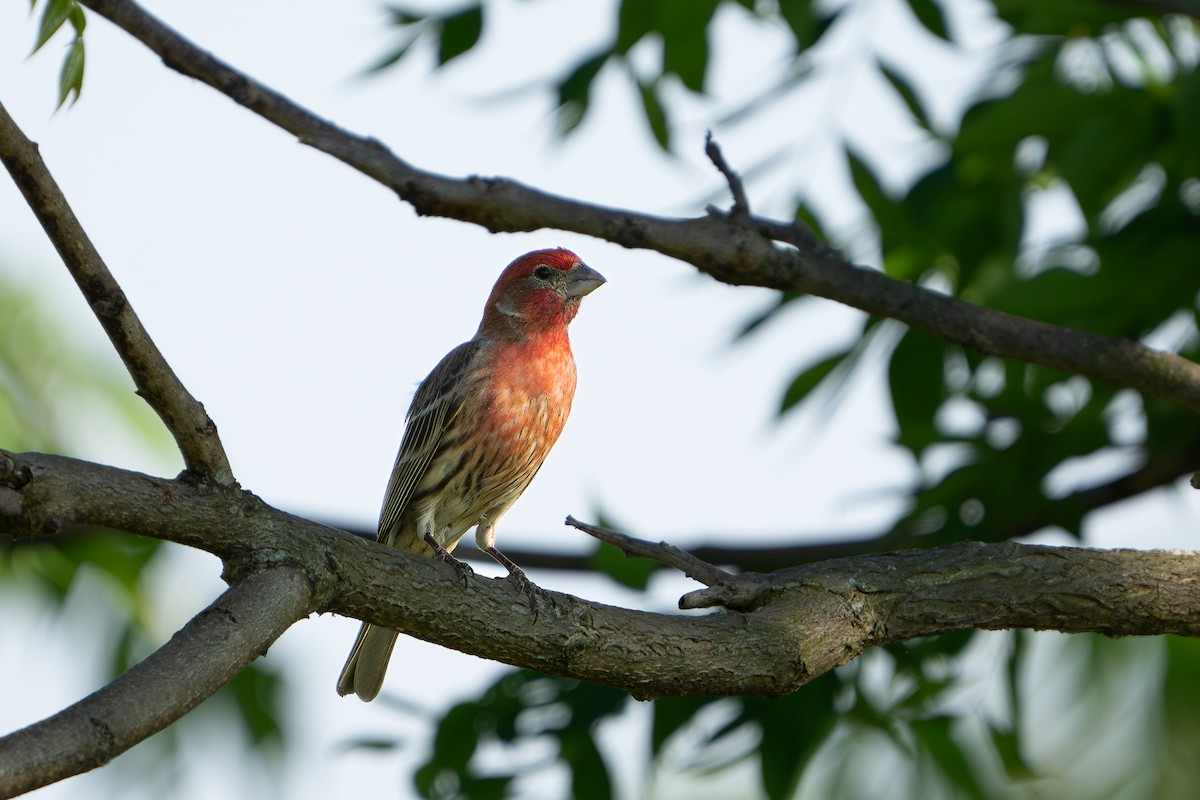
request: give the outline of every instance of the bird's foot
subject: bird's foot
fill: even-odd
[[[522,569],[506,556],[493,546],[488,546],[483,549],[508,570],[507,579],[518,591],[528,595],[530,608],[536,623],[540,599],[553,603],[549,593],[529,580]]]
[[[470,580],[475,574],[472,568],[464,562],[456,558],[438,542],[431,534],[427,533],[424,538],[427,544],[434,550],[434,554],[437,559],[453,567],[466,588]]]
[[[548,592],[531,581],[520,568],[514,566],[509,572],[507,579],[517,591],[527,595],[529,600],[529,606],[536,622],[539,610],[539,600],[544,600],[552,602]]]
[[[443,561],[453,567],[463,583],[464,587],[468,586],[470,581],[475,575],[474,570],[465,562],[454,557],[447,552],[442,558]]]

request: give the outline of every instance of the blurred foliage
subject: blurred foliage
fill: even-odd
[[[82,7],[74,0],[45,0],[42,11],[36,39],[32,52],[40,50],[69,21],[74,35],[66,51],[60,73],[58,95],[58,107],[62,106],[70,99],[73,105],[81,95],[86,56],[83,36],[86,25],[86,18]],[[31,0],[31,11],[36,9],[37,0]]]
[[[0,447],[10,451],[73,453],[72,440],[82,429],[99,424],[110,425],[109,435],[140,442],[167,455],[173,444],[156,416],[135,393],[131,378],[113,370],[116,354],[100,359],[67,334],[34,293],[13,284],[0,270]],[[70,604],[84,604],[103,618],[115,620],[110,651],[95,658],[101,666],[95,680],[108,681],[150,653],[161,641],[161,626],[147,582],[160,566],[167,549],[161,541],[113,531],[68,528],[56,535],[21,541],[0,534],[0,583],[8,590],[37,595],[59,614]],[[240,725],[248,740],[266,753],[276,752],[284,734],[280,726],[281,678],[270,668],[255,661],[205,705],[233,711],[230,725]],[[155,773],[166,781],[175,768],[179,732],[173,725],[118,761],[145,778]],[[36,678],[24,684],[36,688]]]
[[[856,231],[822,233],[837,245],[858,245],[869,228],[878,244],[873,259],[886,273],[1019,316],[1143,342],[1196,359],[1200,270],[1200,38],[1194,18],[1160,15],[1153,4],[1048,0],[993,0],[990,15],[1007,25],[1007,36],[993,48],[992,78],[979,88],[954,130],[935,127],[926,102],[937,87],[914,84],[904,60],[878,58],[873,65],[909,114],[906,124],[944,155],[901,189],[890,188],[878,164],[837,131],[866,224]],[[961,633],[877,650],[784,699],[672,698],[653,703],[647,746],[653,772],[710,776],[752,760],[765,797],[1191,797],[1200,792],[1195,748],[1200,745],[1197,642],[1171,640],[1115,642],[1087,636],[1040,639],[1031,635]],[[845,392],[859,368],[883,351],[898,446],[911,456],[916,476],[905,513],[878,537],[879,549],[937,545],[965,539],[1002,540],[1054,527],[1078,538],[1091,511],[1174,481],[1200,464],[1200,419],[1160,401],[1048,368],[989,359],[888,321],[864,317],[860,335],[799,372],[782,398],[781,414]],[[750,126],[759,110],[795,100],[790,90],[839,65],[815,58],[846,25],[865,25],[864,0],[619,0],[612,40],[546,80],[555,95],[560,132],[570,135],[591,113],[591,91],[602,71],[615,67],[638,95],[652,140],[669,151],[677,112],[662,89],[669,83],[697,96],[709,92],[715,22],[723,11],[747,14],[791,37],[793,62],[774,91],[764,92],[722,122]],[[601,721],[639,713],[612,690],[515,672],[442,718],[429,761],[416,776],[417,789],[426,797],[510,796],[532,773],[564,768],[575,796],[613,797],[612,763],[580,740]],[[476,4],[443,16],[393,8],[392,20],[407,36],[379,65],[396,64],[422,36],[435,39],[438,67],[467,52],[484,38],[493,4]],[[1048,648],[1056,653],[1053,670],[1071,674],[1052,704],[1069,717],[1062,742],[1028,720],[1050,701],[1028,672]],[[907,7],[929,40],[959,47],[954,20],[939,0],[908,0]],[[1075,227],[1042,242],[1031,234],[1048,197],[1073,209]],[[988,714],[962,701],[982,660],[993,667],[988,692],[1007,698]],[[648,581],[613,553],[599,552],[595,564],[628,587]],[[744,327],[749,336],[801,297],[782,295]],[[549,743],[552,754],[534,762],[493,754],[527,752],[531,742]],[[798,202],[795,217],[822,231],[820,208]],[[1113,716],[1141,691],[1139,713]],[[1000,641],[1002,653],[979,657],[986,644]],[[1081,754],[1122,750],[1100,763]],[[644,41],[653,57],[631,58]]]
[[[521,670],[505,674],[477,698],[455,705],[438,721],[428,758],[414,776],[420,796],[439,799],[526,796],[610,798],[621,774],[627,774],[631,734],[646,745],[649,760],[639,797],[699,796],[983,798],[1136,796],[1181,799],[1194,796],[1200,771],[1193,755],[1197,741],[1195,669],[1200,648],[1193,640],[1109,640],[1102,637],[963,632],[881,648],[783,698],[685,697],[638,703],[616,689]],[[762,789],[756,792],[732,775],[757,775]]]

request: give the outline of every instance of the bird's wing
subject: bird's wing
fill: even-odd
[[[463,394],[459,388],[465,373],[483,344],[473,340],[460,345],[446,355],[418,387],[408,414],[407,425],[386,492],[378,529],[380,542],[391,546],[398,533],[398,523],[415,490],[437,451],[442,436],[461,407]]]

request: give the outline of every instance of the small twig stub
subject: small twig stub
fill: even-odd
[[[724,583],[735,577],[723,570],[698,558],[677,546],[664,542],[656,543],[636,538],[620,532],[578,521],[572,516],[568,516],[564,523],[582,531],[625,552],[627,556],[637,556],[651,559],[684,572],[687,576],[708,586]]]
[[[735,218],[747,217],[751,213],[747,194],[741,178],[729,165],[714,138],[711,131],[707,131],[705,141],[705,152],[719,172],[725,177],[734,201],[728,216]]]

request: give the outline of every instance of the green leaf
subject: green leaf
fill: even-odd
[[[839,367],[852,352],[852,348],[835,352],[807,368],[795,377],[784,394],[780,408],[780,414],[784,413],[803,402],[832,373]]]
[[[121,626],[121,634],[116,639],[110,663],[110,676],[118,676],[140,661],[147,654],[139,651],[143,643],[138,627],[128,618]]]
[[[481,37],[483,26],[483,13],[481,4],[441,19],[441,31],[437,63],[441,66],[472,49],[478,42]]]
[[[639,91],[647,121],[657,144],[665,151],[670,151],[669,128],[667,114],[659,96],[655,85],[639,82]]]
[[[471,764],[480,745],[499,747],[501,753],[510,752],[509,746],[520,748],[532,743],[557,742],[559,751],[556,761],[570,772],[574,797],[602,799],[612,797],[611,775],[594,742],[596,723],[621,713],[628,703],[628,695],[615,689],[584,681],[552,677],[526,670],[508,672],[484,691],[479,700],[454,706],[439,722],[430,759],[413,778],[420,794],[425,797],[505,798],[515,777],[536,772],[540,767],[487,767],[486,772]]]
[[[909,5],[919,22],[929,31],[939,38],[947,41],[951,41],[942,8],[938,0],[909,0]]]
[[[1159,756],[1164,767],[1165,779],[1160,789],[1162,797],[1189,797],[1200,783],[1200,763],[1194,757],[1194,745],[1200,738],[1200,683],[1196,680],[1200,672],[1200,640],[1171,636],[1163,639],[1166,651],[1165,674],[1162,687],[1161,710],[1163,717],[1162,733],[1155,739],[1163,744],[1163,751]]]
[[[341,744],[339,749],[345,751],[358,750],[381,751],[389,751],[397,749],[402,746],[404,740],[388,737],[362,737],[348,740]]]
[[[779,0],[779,11],[792,33],[796,41],[796,52],[800,53],[815,46],[837,18],[841,10],[828,14],[823,11],[824,4],[811,2],[813,0]]]
[[[626,54],[639,41],[646,35],[656,29],[656,18],[657,4],[656,0],[622,0],[618,16],[618,31],[614,49],[618,54]]]
[[[984,792],[961,747],[953,740],[950,730],[955,718],[947,716],[939,716],[931,718],[915,720],[910,724],[920,743],[946,777],[957,787],[972,798],[984,798]]]
[[[992,744],[1009,778],[1018,781],[1028,780],[1037,776],[1020,752],[1020,738],[1015,728],[1010,731],[1004,731],[993,728],[991,732]]]
[[[510,797],[509,789],[512,782],[511,776],[487,777],[480,777],[473,775],[467,775],[461,782],[461,793],[456,793],[454,797],[469,798],[473,800],[505,800]]]
[[[106,531],[95,531],[84,534],[67,536],[58,541],[37,541],[23,544],[15,548],[12,555],[15,568],[39,576],[59,600],[65,599],[81,569],[91,568],[111,578],[113,588],[120,590],[128,602],[135,603],[140,591],[140,579],[147,564],[160,550],[161,541]]]
[[[48,0],[43,11],[35,44],[31,52],[36,52],[59,30],[75,9],[75,0]]]
[[[672,736],[691,721],[702,709],[719,699],[710,697],[670,697],[657,699],[653,704],[653,717],[651,735],[651,754],[656,757],[661,753],[663,747]]]
[[[60,74],[58,108],[62,107],[73,93],[72,104],[77,101],[81,93],[85,62],[85,51],[83,39],[77,38],[69,49]]]
[[[571,795],[574,800],[612,800],[613,790],[611,777],[592,736],[589,731],[581,735],[573,736],[563,742],[561,757],[571,768]]]
[[[1159,129],[1164,126],[1164,111],[1145,94],[1116,91],[1106,102],[1105,108],[1091,102],[1085,117],[1069,122],[1070,127],[1050,142],[1049,159],[1060,167],[1084,213],[1090,218],[1098,216],[1107,204],[1130,184],[1145,164],[1146,157],[1154,152]]]
[[[413,781],[421,797],[435,797],[435,788],[447,780],[454,780],[456,784],[461,785],[462,776],[466,775],[468,763],[476,750],[479,731],[475,721],[484,718],[483,704],[476,702],[465,702],[452,707],[442,718],[435,733],[429,760],[414,773]]]
[[[380,72],[398,63],[403,57],[407,55],[414,43],[419,40],[420,34],[409,36],[403,43],[401,43],[385,55],[366,68],[365,73],[370,74]]]
[[[251,664],[235,676],[228,684],[239,709],[241,718],[252,741],[256,744],[283,740],[283,731],[279,723],[282,682],[278,675],[257,664]]]
[[[558,86],[559,103],[563,104],[574,101],[581,101],[586,103],[590,92],[591,85],[607,61],[612,55],[612,50],[605,50],[579,63],[571,72]]]
[[[823,241],[828,242],[830,238],[823,226],[822,222],[815,209],[803,203],[799,203],[796,208],[794,214],[796,221],[807,227],[811,231],[814,236]]]
[[[1176,702],[1171,705],[1178,709],[1200,708],[1200,683],[1195,678],[1200,675],[1200,640],[1169,637],[1165,639],[1167,648],[1167,665],[1163,691]],[[1200,715],[1190,720],[1192,727],[1200,729]]]
[[[897,72],[882,62],[878,62],[878,66],[881,72],[901,98],[918,124],[925,130],[932,130],[932,125],[915,91],[910,83]]]
[[[977,632],[975,630],[967,629],[890,644],[884,647],[895,659],[897,672],[907,672],[917,675],[923,672],[924,662],[929,660],[947,658],[957,656],[973,641]]]
[[[69,18],[77,37],[84,33],[86,26],[86,17],[82,8],[78,4],[74,4],[71,10]]]
[[[1099,36],[1108,27],[1152,12],[1149,8],[1137,4],[1099,3],[1092,0],[1055,0],[1051,3],[1044,0],[995,0],[994,5],[997,16],[1025,34],[1065,36]]]
[[[596,550],[588,560],[598,570],[612,578],[618,583],[643,592],[648,586],[650,576],[657,570],[655,562],[645,559],[627,557],[619,548],[604,542],[599,542]]]
[[[464,772],[477,747],[477,737],[480,732],[478,721],[486,718],[483,704],[472,702],[465,702],[453,707],[443,718],[434,739],[434,762]]]
[[[1200,70],[1194,70],[1183,75],[1178,79],[1175,97],[1172,106],[1174,124],[1177,130],[1176,139],[1187,147],[1187,156],[1195,169],[1195,161],[1200,159],[1200,95]]]
[[[581,123],[587,112],[590,102],[590,91],[592,84],[608,60],[613,54],[613,50],[604,50],[578,64],[557,86],[559,118],[558,122],[559,134],[565,134],[571,132]]]
[[[430,14],[415,12],[396,6],[390,6],[387,10],[389,18],[389,22],[394,26],[401,27],[430,20]]]
[[[878,179],[875,171],[854,152],[853,148],[847,147],[845,151],[852,179],[858,194],[871,212],[877,224],[886,231],[891,230],[898,226],[899,220],[896,211],[896,203],[889,196]],[[895,233],[902,234],[902,230]]]
[[[368,75],[380,72],[396,64],[409,54],[416,43],[430,36],[437,38],[441,36],[443,20],[430,14],[413,12],[403,8],[394,6],[387,9],[389,24],[401,31],[396,43],[384,55],[373,62],[363,73]]]
[[[703,93],[709,57],[707,30],[718,5],[718,0],[659,0],[659,26],[663,39],[662,75],[676,74],[687,88],[697,93]]]
[[[150,561],[161,551],[161,541],[116,532],[108,533],[94,533],[75,537],[58,545],[68,557],[80,564],[89,564],[111,577],[132,599],[137,597],[140,591],[141,577]]]
[[[771,302],[762,309],[741,322],[740,326],[733,336],[735,341],[748,337],[776,316],[776,314],[796,301],[811,296],[782,291],[777,293]]]
[[[945,396],[944,379],[945,345],[933,337],[918,331],[908,330],[893,351],[889,364],[888,377],[893,409],[899,429],[898,442],[919,457],[926,447],[941,438],[933,425],[933,417]]]
[[[747,718],[757,720],[762,730],[762,740],[759,748],[763,788],[771,800],[783,800],[796,796],[796,790],[811,759],[833,731],[838,718],[833,706],[835,694],[842,684],[831,671],[784,698],[774,699],[748,698],[744,700]]]

